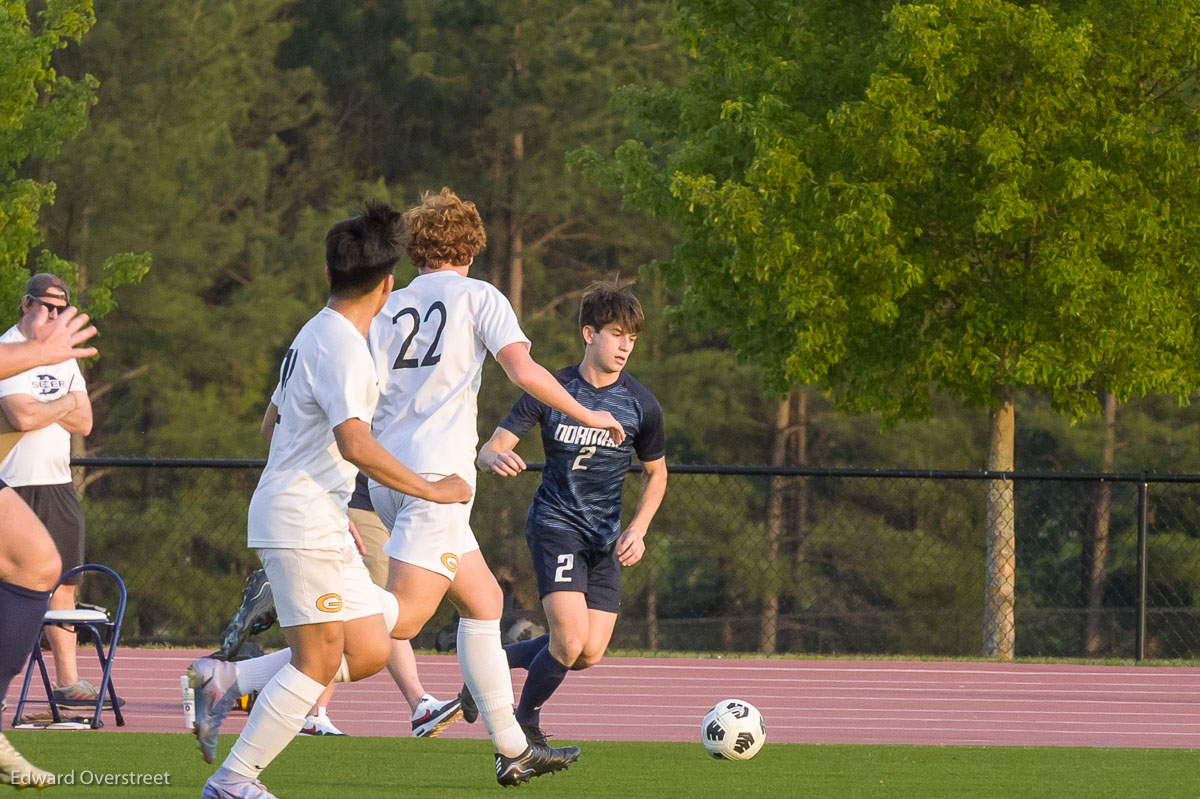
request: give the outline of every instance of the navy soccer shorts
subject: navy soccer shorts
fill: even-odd
[[[576,591],[585,593],[587,608],[614,613],[619,612],[621,592],[621,567],[615,552],[615,543],[604,547],[598,547],[583,540],[581,536],[574,532],[538,524],[530,519],[527,528],[527,541],[531,554],[540,597],[556,591]]]

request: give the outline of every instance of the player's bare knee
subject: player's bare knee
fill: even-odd
[[[569,666],[574,666],[583,653],[583,643],[582,639],[578,639],[565,637],[561,640],[556,641],[552,639],[550,647],[551,655],[555,657],[559,662]]]
[[[62,572],[62,565],[60,557],[57,551],[42,554],[43,555],[39,560],[22,565],[23,575],[12,581],[38,591],[48,591],[54,587]]]
[[[312,652],[300,653],[293,649],[291,665],[304,674],[315,681],[324,684],[329,684],[333,680],[341,665],[341,658],[340,654],[335,658],[329,653],[322,652],[318,653]]]
[[[585,651],[579,655],[571,666],[571,669],[577,671],[584,670],[592,667],[599,663],[603,657],[604,651],[597,653]]]
[[[461,597],[455,604],[462,617],[481,620],[500,619],[503,612],[503,594],[497,585],[494,591],[489,587],[485,590],[474,591],[469,597]]]
[[[401,640],[410,640],[418,635],[424,625],[423,621],[417,619],[401,616],[391,631],[391,638]]]
[[[62,563],[58,552],[48,534],[41,535],[32,535],[22,548],[4,552],[7,557],[1,558],[3,566],[0,570],[0,580],[39,591],[50,591],[62,573]]]
[[[346,658],[350,681],[356,681],[369,677],[379,672],[386,666],[390,647],[385,643],[373,643],[368,645],[357,647],[354,652],[346,652]]]

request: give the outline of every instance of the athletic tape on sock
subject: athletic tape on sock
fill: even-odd
[[[495,741],[495,734],[499,731],[506,731],[516,721],[512,708],[514,699],[507,659],[502,647],[498,620],[464,619],[459,622],[457,645],[458,660],[465,681],[474,699],[486,728]]]
[[[326,686],[309,677],[289,663],[279,670],[261,691],[244,729],[223,765],[230,770],[247,777],[256,778],[296,735],[303,725],[308,711],[320,697]]]

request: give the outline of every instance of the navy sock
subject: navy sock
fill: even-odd
[[[540,711],[543,705],[561,684],[570,669],[552,656],[548,646],[540,651],[530,664],[528,676],[524,684],[516,713],[517,721],[522,724],[540,724]]]
[[[10,583],[0,582],[0,697],[4,696],[13,677],[22,672],[27,662],[33,647],[40,635],[42,619],[49,606],[50,592],[38,591]]]
[[[540,651],[547,647],[549,642],[549,635],[545,634],[537,638],[514,642],[503,647],[507,656],[510,669],[518,668],[529,669],[532,662]]]

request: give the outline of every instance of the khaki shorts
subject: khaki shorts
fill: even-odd
[[[348,621],[382,613],[377,588],[371,580],[362,559],[352,542],[339,550],[271,548],[258,548],[257,553],[270,582],[280,626],[287,627],[334,621]]]
[[[372,504],[384,526],[392,532],[383,550],[390,558],[417,566],[442,575],[453,581],[463,554],[480,549],[469,524],[473,500],[465,504],[439,504],[416,498],[372,483],[370,489]],[[445,475],[421,474],[426,479],[439,479]]]
[[[354,524],[363,542],[366,552],[362,557],[373,583],[381,587],[386,587],[389,565],[389,558],[384,552],[384,548],[390,536],[389,531],[382,523],[378,515],[372,510],[349,508],[349,518]]]

